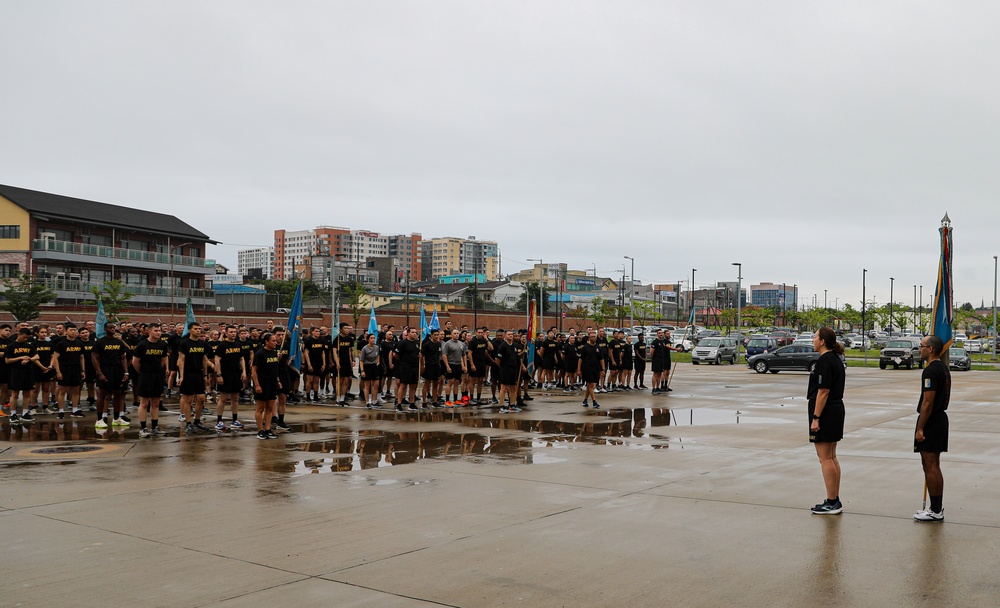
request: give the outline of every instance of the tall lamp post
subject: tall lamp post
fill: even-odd
[[[889,312],[889,330],[891,336],[892,334],[894,324],[893,311],[893,295],[894,277],[890,277],[890,289]]]
[[[868,338],[866,328],[866,281],[867,269],[863,269],[863,286],[862,309],[862,345],[864,346],[865,342]],[[865,358],[865,366],[867,366],[867,357],[868,349],[864,348]]]
[[[627,255],[623,257],[631,261],[631,280],[629,292],[630,312],[630,323],[633,328],[635,326],[634,321],[634,258]]]
[[[691,318],[696,322],[695,307],[695,274],[697,269],[692,268],[692,276],[690,288],[691,294]],[[690,327],[693,336],[694,328]],[[695,324],[693,323],[689,323],[689,326]]]
[[[737,354],[736,352],[737,359],[740,355],[740,348],[742,344],[742,323],[741,319],[742,305],[742,300],[741,296],[742,292],[741,284],[742,280],[742,264],[738,262],[735,262],[731,264],[738,267],[738,286],[736,295],[738,308],[737,331],[739,335],[737,339]]]
[[[997,343],[998,339],[997,324],[997,262],[998,256],[994,256],[994,287],[993,310],[993,360],[997,360]]]

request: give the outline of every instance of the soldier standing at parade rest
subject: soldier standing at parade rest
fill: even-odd
[[[921,376],[921,394],[917,409],[919,413],[914,436],[914,452],[920,452],[927,491],[930,497],[930,508],[919,511],[913,516],[915,520],[925,522],[940,522],[944,520],[943,511],[943,491],[944,481],[940,466],[940,453],[948,451],[949,420],[946,411],[950,403],[951,381],[950,371],[941,359],[944,346],[943,342],[939,336],[927,336],[922,339],[920,349],[921,355],[927,362]]]

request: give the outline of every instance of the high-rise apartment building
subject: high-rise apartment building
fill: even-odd
[[[237,270],[237,274],[242,277],[259,275],[259,278],[272,279],[274,272],[274,247],[265,247],[238,251]]]
[[[423,280],[432,280],[442,276],[464,274],[478,274],[485,275],[488,282],[497,280],[499,273],[499,256],[497,243],[492,241],[479,241],[473,235],[466,239],[447,237],[435,238],[424,242],[423,251]]]
[[[421,269],[421,248],[422,238],[419,234],[387,236],[371,231],[328,226],[320,226],[310,230],[297,231],[275,230],[274,259],[274,278],[281,280],[292,278],[295,269],[314,256],[333,256],[338,262],[351,263],[365,263],[370,258],[394,257],[398,259],[403,271],[410,270],[411,276],[418,277]]]

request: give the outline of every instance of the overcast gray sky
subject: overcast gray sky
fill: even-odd
[[[863,267],[868,269],[868,295],[884,304],[895,276],[895,300],[910,304],[917,284],[929,301],[937,271],[939,221],[947,210],[955,226],[955,300],[992,303],[994,255],[998,254],[1000,103],[1000,2],[597,2],[479,1],[331,2],[68,2],[2,0],[0,183],[174,214],[223,243],[208,253],[235,270],[236,250],[272,244],[274,228],[303,229],[323,224],[431,236],[473,236],[500,242],[503,272],[525,269],[528,257],[616,274],[634,255],[638,280],[670,283],[697,273],[697,285],[734,278],[740,261],[746,282],[798,283],[803,302],[828,289],[828,302],[860,304]]]

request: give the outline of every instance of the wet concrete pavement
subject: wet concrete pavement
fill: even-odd
[[[161,418],[168,436],[139,440],[137,426],[98,437],[90,421],[40,419],[30,429],[0,428],[0,525],[3,529],[1,598],[9,606],[567,606],[626,605],[758,606],[997,605],[1000,592],[995,569],[1000,538],[1000,413],[997,409],[995,372],[955,373],[951,418],[951,453],[943,456],[946,523],[924,525],[911,520],[921,501],[922,477],[918,458],[911,449],[920,371],[848,369],[846,437],[840,445],[845,512],[838,516],[812,516],[807,509],[824,497],[819,465],[806,437],[805,373],[756,374],[743,367],[682,366],[670,396],[629,393],[605,395],[600,412],[582,408],[578,396],[541,395],[520,415],[468,408],[414,414],[319,406],[293,407],[287,417],[294,430],[273,441],[258,441],[252,432],[186,437],[178,429],[175,406]]]

